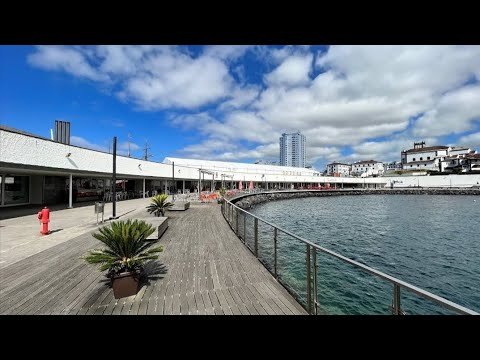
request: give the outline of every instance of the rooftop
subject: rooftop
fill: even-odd
[[[437,150],[445,150],[449,148],[448,146],[431,146],[429,147],[418,148],[414,149],[404,150],[405,153],[416,153],[429,152]]]
[[[337,162],[333,162],[329,164],[327,164],[327,166],[336,165],[341,165],[350,166],[350,164],[343,163]]]
[[[379,161],[371,160],[362,160],[364,161],[359,161],[354,163],[353,165],[357,165],[371,163],[379,163]]]

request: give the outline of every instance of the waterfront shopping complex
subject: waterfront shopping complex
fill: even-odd
[[[14,129],[0,127],[0,158],[1,206],[67,204],[71,207],[76,201],[101,199],[109,200],[112,178],[113,154],[107,153],[62,143]],[[200,191],[209,191],[223,187],[229,189],[238,188],[241,181],[243,189],[252,185],[256,188],[269,189],[306,188],[310,186],[353,187],[367,187],[374,188],[386,186],[383,178],[370,178],[366,179],[325,177],[315,170],[306,168],[201,160],[183,159],[167,157],[160,163],[122,156],[116,156],[116,186],[121,197],[128,198],[151,196],[154,192],[183,193]]]

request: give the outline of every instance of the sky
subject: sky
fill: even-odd
[[[440,145],[461,145],[480,149],[480,46],[362,46],[259,46],[152,46],[148,45],[78,46],[0,46],[0,124],[48,137],[56,119],[71,121],[72,144],[109,152],[113,136],[117,136],[120,153],[127,154],[129,133],[131,156],[141,157],[147,140],[152,161],[161,162],[166,156],[254,163],[258,160],[279,161],[279,138],[283,132],[301,131],[307,138],[307,163],[320,171],[331,161],[351,162],[360,160],[399,161],[401,150],[412,148],[414,141],[425,141],[427,146]]]

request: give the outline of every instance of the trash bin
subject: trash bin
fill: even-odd
[[[101,214],[102,216],[102,224],[104,221],[104,207],[105,203],[103,202],[95,202],[94,210],[96,215],[97,215],[97,226],[98,224],[98,214]]]

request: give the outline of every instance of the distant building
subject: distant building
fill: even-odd
[[[463,153],[455,155],[450,155],[445,157],[440,160],[439,165],[439,171],[446,172],[473,172],[480,171],[480,155],[473,151],[468,152],[470,153]]]
[[[334,162],[326,165],[326,174],[329,176],[349,176],[351,171],[351,165],[349,164],[342,163],[336,162]]]
[[[390,171],[395,171],[402,170],[402,163],[397,161],[393,161],[393,162],[386,164],[384,164],[384,171],[386,172]]]
[[[460,147],[451,147],[449,150],[448,155],[451,156],[468,154],[473,152],[475,151],[470,148]]]
[[[304,135],[299,132],[289,134],[283,133],[280,139],[280,165],[282,166],[299,167],[304,168],[306,164],[306,139]]]
[[[449,167],[455,166],[453,163],[452,159],[446,160],[447,157],[451,156],[455,157],[461,155],[471,152],[471,149],[460,147],[438,146],[432,146],[426,147],[424,142],[417,143],[414,143],[414,148],[402,151],[401,154],[402,170],[420,170],[443,171],[444,166],[448,163]]]
[[[351,174],[355,176],[376,176],[383,175],[384,169],[383,163],[378,161],[372,160],[365,160],[363,161],[359,161],[352,164]]]

